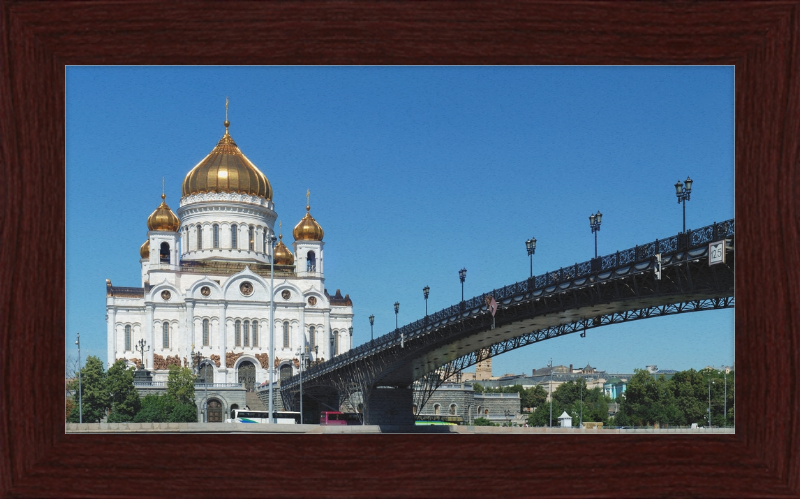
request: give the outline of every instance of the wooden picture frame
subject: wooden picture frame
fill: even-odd
[[[467,497],[552,496],[635,497],[654,496],[799,497],[800,484],[800,318],[795,304],[800,303],[800,191],[800,90],[799,1],[684,3],[646,2],[357,2],[44,2],[3,0],[0,90],[0,193],[0,492],[1,497],[107,497],[111,496],[294,497]],[[356,435],[65,435],[63,419],[63,358],[65,329],[65,65],[110,65],[114,64],[265,64],[613,64],[736,65],[736,211],[737,225],[736,322],[737,411],[735,435]]]

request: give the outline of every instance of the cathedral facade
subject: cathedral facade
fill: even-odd
[[[331,358],[352,348],[352,301],[337,290],[333,296],[325,289],[323,229],[312,216],[307,202],[305,217],[294,227],[292,250],[273,231],[277,218],[270,181],[240,150],[228,132],[230,123],[225,119],[225,133],[210,153],[188,172],[184,180],[177,216],[169,207],[162,192],[162,202],[147,219],[147,239],[140,249],[141,287],[116,287],[107,279],[107,359],[110,366],[117,358],[152,371],[154,381],[166,381],[169,365],[199,367],[199,380],[208,383],[244,383],[248,389],[267,380],[269,365],[276,369],[276,380],[297,373],[303,357],[308,364]],[[269,333],[273,333],[275,356],[270,358]]]

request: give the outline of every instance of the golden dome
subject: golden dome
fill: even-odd
[[[180,226],[180,222],[178,218],[167,205],[165,202],[165,194],[162,194],[162,204],[148,217],[147,224],[148,230],[153,231],[164,231],[177,232]]]
[[[148,259],[150,250],[149,243],[149,239],[145,241],[145,242],[140,248],[140,255],[142,259]]]
[[[293,231],[293,236],[296,241],[303,240],[318,241],[322,241],[324,233],[322,228],[310,214],[310,206],[307,205],[307,212],[303,219],[296,225]]]
[[[292,253],[282,242],[282,235],[279,236],[280,241],[276,246],[274,251],[275,257],[275,265],[293,265],[294,261],[294,257]]]
[[[264,174],[251,162],[243,154],[233,140],[228,131],[229,121],[224,122],[225,128],[225,134],[212,151],[186,175],[182,187],[182,196],[188,196],[193,194],[210,192],[243,193],[272,200],[272,191],[270,183]]]

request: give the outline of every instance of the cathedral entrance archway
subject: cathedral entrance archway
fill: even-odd
[[[248,361],[244,361],[239,364],[238,371],[238,383],[244,383],[245,388],[249,392],[253,391],[254,387],[255,379],[255,375],[256,371],[255,366],[252,362]]]
[[[289,364],[285,364],[280,367],[280,380],[282,381],[291,377],[293,373],[292,368]]]
[[[223,422],[222,416],[223,414],[222,405],[220,401],[216,399],[210,399],[207,404],[207,422],[212,423]]]

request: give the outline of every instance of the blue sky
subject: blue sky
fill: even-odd
[[[324,229],[326,289],[349,294],[354,302],[354,345],[370,340],[369,315],[374,314],[376,337],[395,328],[393,302],[400,301],[399,325],[424,317],[423,286],[430,286],[429,313],[460,301],[459,269],[467,267],[466,298],[527,278],[530,266],[524,243],[531,235],[539,241],[533,258],[534,274],[588,260],[595,252],[587,216],[599,210],[604,214],[597,249],[603,255],[680,232],[682,214],[672,184],[691,175],[694,184],[685,214],[688,229],[734,217],[734,67],[67,67],[66,82],[66,197],[67,355],[75,356],[74,337],[80,330],[83,355],[105,356],[105,278],[117,286],[140,286],[139,246],[147,239],[146,217],[159,205],[164,176],[168,206],[177,212],[183,176],[213,148],[224,132],[225,98],[229,97],[230,134],[244,153],[269,178],[287,246],[292,242],[291,230],[305,214],[306,190],[311,190],[311,213]],[[519,349],[493,359],[494,374],[529,372],[548,363],[591,365],[618,373],[650,364],[676,370],[734,363],[734,313],[724,310],[653,319],[594,329],[584,339],[575,334]]]

